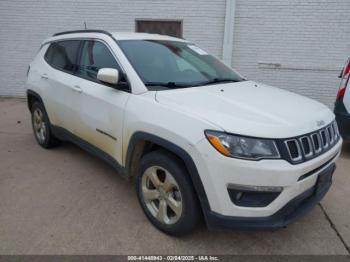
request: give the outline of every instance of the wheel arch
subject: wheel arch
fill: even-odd
[[[201,180],[196,166],[192,158],[188,152],[179,146],[167,140],[152,134],[140,131],[134,133],[130,138],[127,150],[126,157],[125,165],[127,172],[130,177],[134,177],[137,171],[137,164],[143,155],[156,149],[164,149],[179,158],[183,163],[188,172],[198,198],[201,204],[202,208],[209,210],[209,204],[207,196],[205,192],[203,184]]]
[[[26,92],[27,96],[27,105],[29,110],[31,111],[33,103],[36,101],[39,101],[44,107],[45,109],[45,106],[41,97],[39,94],[32,90],[28,89]]]

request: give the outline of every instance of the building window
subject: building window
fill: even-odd
[[[178,20],[136,20],[136,32],[140,32],[153,33],[178,37],[182,38],[182,21]]]

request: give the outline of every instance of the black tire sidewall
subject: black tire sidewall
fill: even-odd
[[[198,222],[200,216],[199,203],[188,174],[182,163],[174,156],[163,150],[159,150],[146,154],[141,160],[136,181],[136,187],[138,199],[143,210],[147,217],[156,228],[170,235],[179,236],[187,234],[194,230]],[[182,203],[183,209],[181,217],[175,224],[167,225],[160,222],[151,214],[143,200],[142,189],[142,177],[145,170],[152,166],[159,166],[170,172],[176,181],[178,183],[182,198]]]

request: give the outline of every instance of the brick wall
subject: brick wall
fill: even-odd
[[[350,54],[350,0],[344,0],[250,0],[246,1],[237,0],[234,41],[233,66],[250,79],[255,79],[259,81],[296,92],[316,99],[333,108],[334,101],[339,83],[338,76],[341,68]],[[265,63],[280,64],[280,66],[265,64],[258,64],[259,61]]]
[[[225,7],[224,0],[217,1],[195,0],[186,1],[182,0],[175,1],[171,0],[134,0],[130,1],[116,0],[106,0],[102,1],[92,0],[62,0],[58,1],[30,0],[0,0],[0,77],[1,81],[0,90],[0,96],[24,96],[25,75],[28,65],[35,55],[42,41],[56,32],[77,29],[83,29],[83,22],[86,21],[89,29],[102,29],[114,31],[135,31],[135,19],[183,19],[183,34],[186,39],[193,40],[205,49],[220,57],[222,50],[222,45]]]
[[[350,52],[350,18],[349,14],[350,0],[237,0],[233,55],[233,67],[249,78],[290,90],[316,99],[332,107],[339,81],[337,77],[342,66]],[[0,0],[0,80],[1,78],[0,95],[20,96],[24,94],[24,83],[27,66],[35,54],[42,40],[50,36],[55,32],[83,28],[83,21],[87,22],[88,28],[100,28],[113,31],[135,31],[135,19],[182,19],[184,37],[195,42],[208,51],[221,57],[224,25],[225,0],[212,1],[206,0],[175,1],[165,0],[132,0],[128,1],[112,0],[99,1],[95,0],[56,1],[32,0]],[[279,68],[272,64],[280,64]]]

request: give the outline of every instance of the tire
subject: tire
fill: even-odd
[[[136,180],[136,189],[139,202],[145,214],[152,224],[158,229],[167,234],[175,236],[179,236],[191,233],[195,228],[199,221],[201,213],[199,206],[199,202],[193,188],[192,183],[186,170],[178,158],[167,152],[162,150],[157,150],[147,154],[141,159],[138,174]]]
[[[47,149],[58,145],[60,141],[52,134],[51,129],[50,123],[45,109],[41,102],[35,101],[37,102],[34,102],[31,108],[31,116],[32,126],[35,138],[38,144],[42,147]]]

